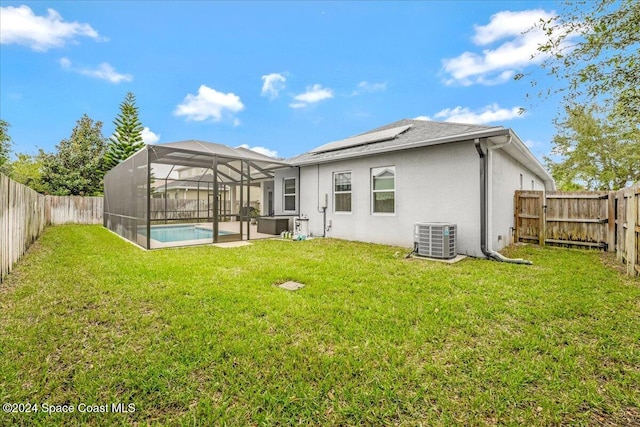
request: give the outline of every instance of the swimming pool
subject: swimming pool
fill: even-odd
[[[177,226],[151,226],[151,238],[157,241],[164,243],[197,240],[213,240],[213,230],[192,225],[181,225]],[[219,236],[234,234],[226,231],[219,230]],[[146,235],[146,230],[143,228],[139,234]]]

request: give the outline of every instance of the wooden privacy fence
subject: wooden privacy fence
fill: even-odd
[[[44,196],[0,173],[0,284],[12,269],[13,265],[25,252],[28,248],[40,235],[46,226],[69,223],[86,224],[102,224],[103,197],[57,196]]]
[[[162,220],[200,219],[205,220],[213,216],[213,203],[207,200],[197,199],[168,199],[154,198],[150,200],[150,217],[151,221]]]
[[[533,241],[542,245],[548,243],[563,244],[612,249],[614,245],[609,245],[607,239],[610,234],[608,229],[613,223],[608,220],[610,216],[609,194],[605,192],[551,192],[545,193],[541,191],[516,191],[515,202],[516,211],[515,216],[516,241]]]
[[[631,275],[640,274],[640,182],[632,187],[616,193],[615,205],[614,209],[616,228],[616,252],[618,261],[625,263],[627,267],[627,273]]]
[[[192,220],[213,221],[214,206],[212,201],[200,199],[175,199],[153,198],[150,201],[150,220],[156,222],[161,221],[184,220]],[[243,209],[240,202],[236,202],[234,213],[232,213],[232,202],[227,200],[219,202],[219,217],[226,220],[236,218],[238,214]],[[250,205],[259,211],[259,203],[251,201]]]
[[[0,283],[12,269],[13,264],[20,258],[31,244],[40,236],[46,224],[45,203],[45,197],[27,187],[12,180],[0,173]]]
[[[47,195],[45,198],[46,220],[46,225],[57,225],[70,223],[79,224],[102,224],[103,212],[103,197],[64,196],[53,196]]]
[[[639,211],[640,197],[640,184],[615,192],[551,192],[545,193],[541,191],[516,191],[514,203],[515,242],[534,242],[542,245],[549,244],[579,246],[601,249],[617,253],[618,260],[625,263],[629,274],[638,274],[640,263],[638,257],[639,253],[640,215]]]

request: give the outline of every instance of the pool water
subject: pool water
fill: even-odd
[[[151,238],[163,243],[196,240],[213,240],[213,230],[194,226],[182,226],[173,226],[151,227]],[[233,233],[219,230],[219,235],[228,235]],[[141,234],[146,235],[146,230],[142,230]]]

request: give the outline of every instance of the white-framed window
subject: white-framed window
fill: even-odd
[[[351,171],[346,171],[342,172],[334,172],[333,176],[334,198],[334,212],[351,212],[352,196]]]
[[[395,213],[395,179],[396,175],[395,166],[388,166],[384,167],[371,168],[372,209],[372,213],[376,214],[378,213],[391,214]]]
[[[288,211],[291,212],[296,210],[296,178],[284,178],[283,183],[284,207],[284,211]]]

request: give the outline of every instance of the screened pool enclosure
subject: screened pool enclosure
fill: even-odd
[[[273,170],[287,166],[286,163],[243,148],[233,148],[219,144],[200,141],[191,140],[157,145],[148,145],[107,173],[104,179],[104,226],[126,239],[146,249],[245,240],[262,237],[251,224],[252,217],[271,214],[271,200],[266,207],[264,201],[273,196]]]

